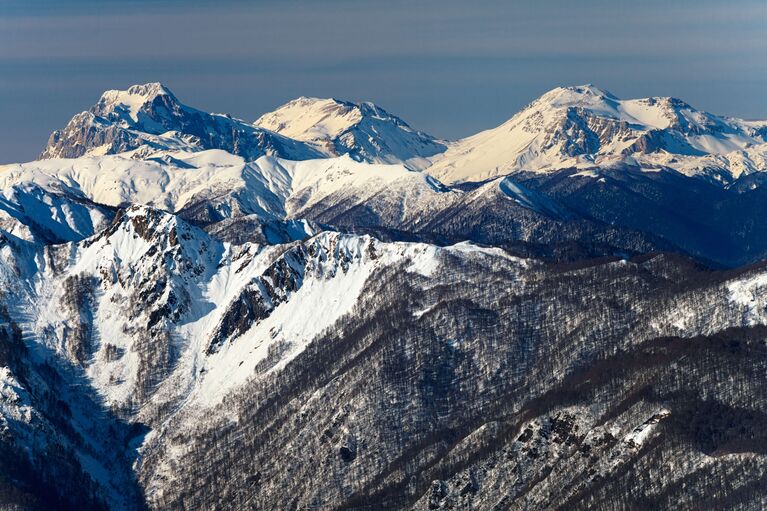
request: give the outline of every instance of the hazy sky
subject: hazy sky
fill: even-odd
[[[559,85],[593,83],[623,98],[668,94],[715,113],[754,118],[767,116],[767,1],[746,1],[530,1],[380,0],[279,1],[85,0],[0,0],[0,162],[34,160],[52,130],[63,127],[72,115],[93,105],[103,90],[162,80],[184,103],[209,111],[229,113],[250,120],[299,95],[374,101],[417,128],[439,136],[456,138],[499,124],[543,92]]]

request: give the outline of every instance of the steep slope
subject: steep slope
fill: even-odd
[[[316,332],[331,324],[353,306],[371,270],[390,261],[421,256],[427,269],[435,249],[427,245],[381,244],[371,238],[322,233],[301,243],[275,246],[235,245],[220,242],[172,215],[139,205],[120,212],[108,229],[80,242],[57,246],[50,251],[51,265],[41,275],[36,287],[37,301],[32,328],[47,346],[83,368],[109,407],[133,414],[151,398],[159,406],[195,395],[204,401],[219,401],[228,388],[243,380],[268,356],[275,363],[274,345],[279,345],[281,357],[294,356]],[[289,322],[293,314],[307,314],[314,318],[310,324]],[[250,364],[242,370],[237,369],[245,358]]]
[[[141,85],[135,85],[124,91],[118,90],[106,91],[92,108],[73,117],[64,129],[53,132],[40,158],[73,158],[85,155],[114,154],[141,148],[143,157],[151,156],[154,152],[171,149],[197,150],[208,149],[222,149],[251,161],[265,154],[275,155],[298,160],[320,157],[321,153],[304,144],[223,114],[209,114],[182,104],[167,87],[158,82]]]
[[[142,430],[141,424],[131,424],[111,414],[98,395],[92,392],[87,376],[78,367],[68,364],[60,352],[44,341],[52,332],[36,332],[33,326],[42,302],[35,289],[41,272],[56,271],[48,239],[35,235],[38,224],[24,225],[30,217],[21,216],[14,220],[31,234],[30,239],[23,239],[4,231],[0,235],[0,360],[0,504],[3,509],[102,509],[129,510],[142,508],[140,495],[131,466],[135,456],[135,443]],[[69,292],[69,300],[56,304],[62,312],[88,306],[92,298],[87,280],[69,279],[62,284]],[[88,328],[83,316],[73,317],[72,337],[84,336]],[[73,347],[72,339],[62,339],[63,344]],[[56,205],[43,197],[39,204]],[[73,357],[81,354],[76,348],[71,350]]]
[[[682,500],[692,507],[711,497],[721,506],[758,507],[763,501],[767,461],[761,424],[766,397],[757,377],[764,365],[764,318],[764,268],[735,275],[705,272],[686,261],[662,256],[558,268],[512,258],[500,251],[462,245],[445,250],[431,249],[422,256],[377,261],[351,311],[286,363],[270,364],[208,413],[203,421],[197,413],[175,415],[145,452],[141,475],[152,508],[281,508],[494,509],[501,507],[544,509],[576,506],[627,507],[672,509]],[[389,249],[376,242],[373,249],[350,254],[348,280],[357,261]]]
[[[428,171],[443,182],[477,181],[519,170],[548,171],[571,167],[609,166],[618,162],[638,163],[648,168],[669,167],[690,175],[702,174],[713,179],[728,181],[738,177],[741,173],[767,169],[764,165],[767,148],[763,123],[720,117],[697,110],[680,100],[668,97],[622,100],[606,91],[590,85],[556,88],[543,95],[500,126],[455,142]]]
[[[431,136],[413,129],[401,119],[370,102],[352,103],[335,99],[325,99],[301,97],[291,101],[260,117],[254,124],[294,139],[310,143],[328,156],[350,155],[356,160],[374,163],[405,164],[408,168],[420,169],[429,165],[429,159],[445,150],[446,144]]]
[[[110,415],[92,394],[86,393],[87,382],[81,375],[62,366],[55,355],[34,344],[25,343],[26,334],[14,320],[17,310],[8,311],[3,304],[0,315],[4,321],[0,331],[0,508],[41,510],[50,509],[72,510],[83,509],[141,509],[141,495],[130,469],[132,458],[124,446],[132,440],[138,430]],[[19,298],[2,294],[4,304]]]

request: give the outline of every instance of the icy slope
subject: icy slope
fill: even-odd
[[[26,241],[42,243],[56,243],[77,240],[90,236],[105,226],[111,218],[113,213],[111,209],[78,192],[57,186],[50,187],[43,181],[38,181],[30,175],[29,178],[5,183],[0,198],[0,228],[9,234]],[[0,170],[0,179],[7,176]]]

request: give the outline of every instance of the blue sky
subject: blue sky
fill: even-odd
[[[655,1],[442,1],[265,0],[261,1],[103,0],[0,0],[0,163],[35,159],[52,130],[64,126],[70,117],[94,104],[103,90],[162,80],[186,103],[205,110],[228,113],[250,120],[299,95],[375,101],[415,127],[439,136],[455,138],[497,125],[542,93],[558,85],[593,83],[623,97],[667,95],[680,97],[699,108],[722,114],[755,118],[767,118],[767,1]]]

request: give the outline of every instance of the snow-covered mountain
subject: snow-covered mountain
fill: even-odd
[[[370,102],[354,103],[338,100],[301,97],[291,101],[260,117],[254,124],[297,140],[310,143],[328,156],[347,154],[360,161],[375,163],[403,163],[410,168],[420,169],[429,166],[430,158],[446,150],[445,142],[413,129],[401,119]]]
[[[209,114],[182,104],[168,88],[159,83],[135,85],[126,90],[107,90],[92,108],[73,117],[64,129],[53,132],[40,158],[71,158],[86,155],[100,155],[121,153],[139,148],[142,156],[151,156],[154,152],[171,149],[199,150],[208,149],[222,149],[250,160],[266,154],[300,160],[318,157],[322,154],[303,143],[254,126],[225,114]]]
[[[501,126],[454,142],[440,140],[411,128],[406,122],[371,103],[352,103],[334,99],[298,98],[261,117],[252,124],[221,114],[209,114],[182,104],[167,87],[158,83],[134,85],[125,91],[107,91],[91,109],[75,116],[63,130],[55,130],[42,154],[43,159],[106,155],[130,152],[135,159],[159,158],[162,152],[221,149],[250,161],[264,155],[293,160],[334,157],[347,154],[359,162],[401,164],[412,169],[424,170],[446,183],[475,182],[521,170],[547,172],[563,169],[637,165],[649,170],[668,169],[729,184],[740,176],[767,169],[767,121],[747,121],[700,112],[681,100],[668,97],[622,100],[608,92],[591,85],[556,88],[541,96]]]
[[[423,134],[373,104],[298,98],[252,124],[184,106],[161,84],[105,92],[97,104],[54,135],[41,161],[0,166],[0,509],[432,509],[760,509],[767,506],[766,359],[767,323],[767,174],[764,167],[765,123],[717,117],[670,98],[622,100],[592,86],[554,89],[500,127],[457,142],[444,142]]]
[[[402,163],[411,168],[423,168],[429,165],[429,158],[445,150],[444,143],[413,129],[402,120],[371,103],[356,104],[332,99],[298,98],[261,117],[253,124],[222,114],[210,114],[182,104],[167,87],[159,82],[132,86],[126,90],[107,90],[92,108],[73,117],[64,129],[55,131],[41,155],[41,159],[93,156],[122,153],[137,149],[133,157],[150,158],[160,151],[221,149],[250,161],[264,155],[296,160],[338,156],[348,154],[360,161],[376,163]]]
[[[452,143],[448,151],[439,156],[428,172],[444,182],[478,181],[521,170],[548,172],[571,167],[585,168],[612,166],[618,164],[637,164],[648,169],[671,168],[688,175],[703,175],[729,182],[744,173],[767,170],[767,121],[749,121],[720,117],[697,110],[679,99],[664,97],[622,100],[605,90],[590,85],[554,88],[533,102],[500,126]]]

